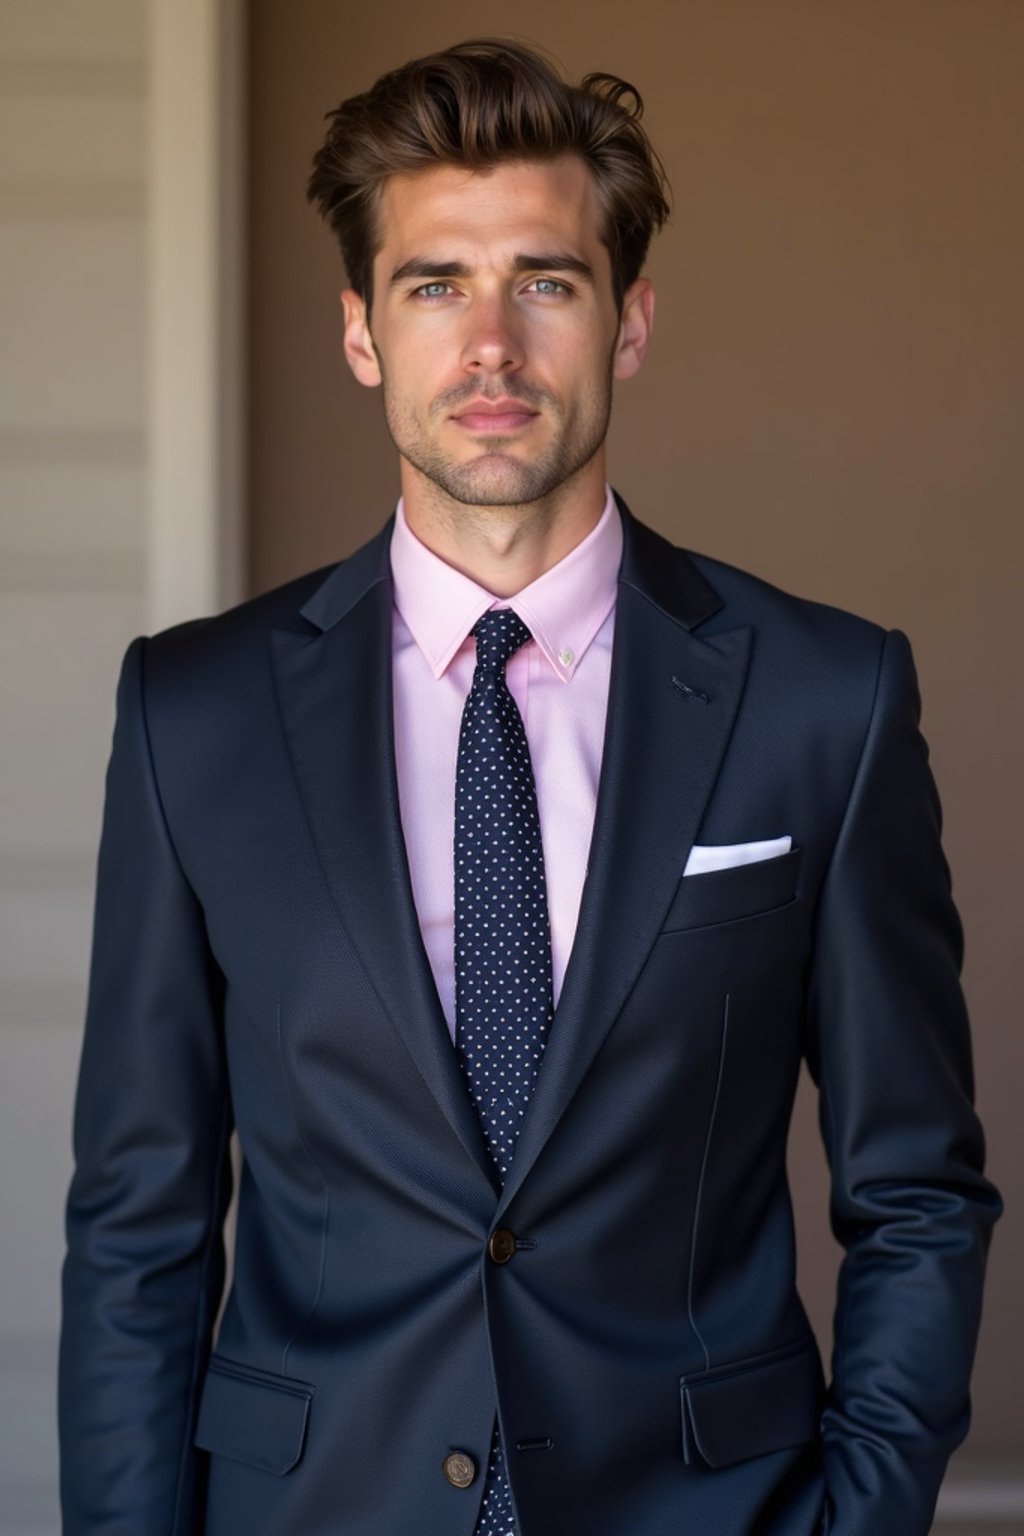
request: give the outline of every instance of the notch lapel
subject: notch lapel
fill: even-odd
[[[694,841],[723,758],[743,690],[750,650],[750,628],[733,629],[702,639],[690,631],[723,604],[687,555],[635,521],[621,502],[625,538],[616,609],[606,732],[591,848],[575,940],[536,1087],[526,1113],[494,1220],[500,1220],[557,1124],[624,1003],[654,943]]]
[[[303,629],[276,629],[271,634],[272,665],[286,740],[313,840],[336,910],[371,982],[435,1099],[494,1193],[499,1184],[452,1045],[418,924],[400,818],[393,740],[391,657],[392,595],[389,550],[392,522],[349,560],[337,565],[302,609]]]

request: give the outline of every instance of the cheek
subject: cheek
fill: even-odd
[[[531,336],[531,351],[538,357],[542,356],[564,379],[585,385],[591,381],[603,381],[608,372],[617,336],[617,327],[612,329],[591,316],[563,316],[558,324],[536,325]]]
[[[414,345],[407,345],[400,349],[382,350],[384,361],[383,371],[385,390],[388,399],[397,404],[401,403],[407,408],[415,407],[417,402],[431,399],[436,390],[432,382],[432,373],[436,371],[436,366],[432,369],[431,349],[425,342],[418,340]]]
[[[560,370],[564,394],[576,402],[581,411],[602,409],[608,400],[611,389],[613,359],[611,346],[596,345],[591,335],[585,348],[581,347],[568,363],[568,354],[563,354]]]

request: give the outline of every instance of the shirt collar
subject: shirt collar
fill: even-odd
[[[440,678],[479,617],[492,607],[511,607],[527,625],[557,677],[568,683],[590,644],[614,606],[623,540],[621,521],[610,487],[606,487],[605,507],[597,523],[587,536],[555,565],[508,600],[499,598],[434,554],[414,535],[405,518],[403,499],[398,501],[390,548],[395,604],[436,678]]]

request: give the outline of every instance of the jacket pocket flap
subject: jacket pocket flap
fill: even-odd
[[[730,1365],[689,1374],[680,1378],[683,1454],[687,1466],[701,1462],[713,1468],[810,1442],[818,1437],[824,1397],[824,1381],[816,1343],[812,1337],[779,1350]]]
[[[280,1476],[294,1468],[302,1454],[314,1388],[304,1382],[247,1367],[214,1355],[211,1359],[203,1389],[195,1438],[195,1446]]]

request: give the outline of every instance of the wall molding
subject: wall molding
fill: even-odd
[[[10,1373],[47,1374],[52,1372],[57,1355],[58,1341],[58,1332],[56,1324],[52,1330],[23,1333],[0,1328],[0,1374],[5,1376]]]
[[[29,467],[76,466],[86,464],[108,467],[145,468],[147,460],[145,434],[135,428],[88,428],[45,426],[38,428],[0,428],[0,462],[5,467]]]
[[[62,1031],[72,1033],[77,1044],[82,1030],[87,1000],[87,982],[84,976],[81,984],[40,979],[6,978],[0,991],[0,1025],[3,1029],[28,1028],[33,1030]],[[0,1369],[4,1363],[0,1354]]]
[[[0,593],[73,593],[85,597],[105,598],[113,595],[136,596],[144,582],[146,565],[144,551],[140,548],[103,548],[98,546],[79,548],[66,544],[51,552],[20,549],[0,542]]]
[[[245,352],[245,5],[238,0],[149,0],[151,59],[147,281],[149,309],[149,412],[150,486],[147,547],[147,624],[151,630],[220,608],[241,598],[244,578],[243,508],[246,357]]]
[[[0,180],[0,219],[7,221],[26,219],[51,222],[56,220],[93,221],[121,220],[139,222],[144,218],[146,206],[143,182],[99,180],[89,182],[64,183],[43,181],[25,182]]]
[[[0,1480],[0,1508],[4,1510],[5,1530],[16,1536],[59,1536],[59,1512],[56,1493],[52,1485],[33,1481],[12,1480]]]
[[[95,848],[81,851],[13,848],[0,846],[0,890],[18,893],[68,891],[82,893],[92,893],[96,877],[97,853]]]
[[[10,98],[34,98],[71,97],[104,98],[117,97],[143,100],[146,92],[146,69],[143,61],[21,58],[0,57],[0,95]]]

